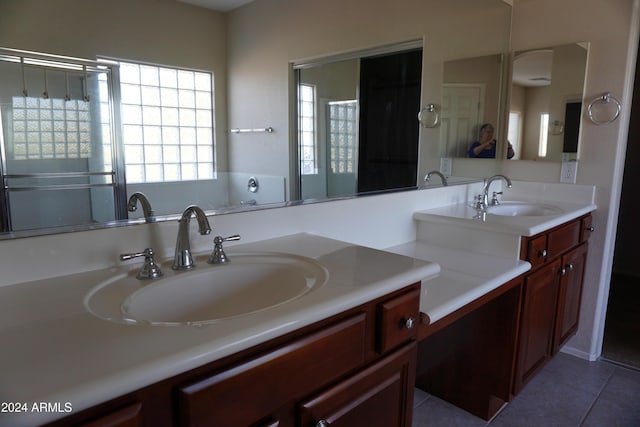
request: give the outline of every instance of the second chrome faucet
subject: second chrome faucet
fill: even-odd
[[[177,270],[184,270],[193,268],[195,266],[190,246],[189,229],[191,216],[195,215],[198,223],[198,227],[200,235],[208,235],[212,231],[205,213],[201,208],[195,205],[189,205],[184,211],[179,221],[179,228],[176,243],[174,259],[172,269]]]

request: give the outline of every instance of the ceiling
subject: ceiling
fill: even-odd
[[[225,12],[232,10],[246,4],[250,3],[254,0],[177,0],[177,1],[190,4],[201,7],[213,10]]]

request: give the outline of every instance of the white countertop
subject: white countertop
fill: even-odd
[[[478,219],[477,211],[468,202],[455,204],[432,209],[415,212],[413,217],[418,220],[429,221],[436,223],[451,224],[466,228],[522,236],[532,236],[575,218],[596,210],[596,205],[590,202],[558,201],[539,200],[533,199],[519,198],[517,199],[505,199],[504,203],[515,202],[536,203],[560,209],[558,214],[538,216],[508,216],[488,214]]]
[[[531,269],[530,264],[519,259],[521,236],[532,236],[594,211],[597,207],[593,202],[594,187],[574,186],[516,182],[513,186],[521,192],[517,193],[505,188],[503,202],[521,201],[531,204],[551,206],[559,211],[551,215],[529,216],[505,216],[488,214],[477,220],[477,211],[467,202],[453,204],[437,208],[415,212],[414,218],[418,223],[417,241],[387,248],[388,251],[440,264],[441,270],[439,277],[423,283],[420,304],[421,311],[427,314],[433,323]]]
[[[440,264],[441,270],[438,277],[422,283],[420,303],[420,311],[428,315],[432,324],[449,314],[502,285],[529,270],[531,266],[528,262],[512,258],[506,258],[456,249],[444,248],[432,245],[425,242],[416,241],[385,249],[388,251]]]
[[[439,265],[391,253],[306,234],[298,234],[249,244],[229,246],[226,253],[231,257],[234,253],[255,251],[290,253],[315,259],[329,271],[327,284],[291,302],[259,312],[200,327],[186,326],[169,327],[120,324],[100,319],[89,313],[83,303],[83,297],[98,283],[122,271],[140,268],[138,264],[20,284],[0,288],[0,340],[4,349],[0,352],[0,402],[18,402],[27,404],[60,402],[63,409],[68,401],[75,412],[242,350],[313,323],[413,283],[436,276],[439,271]],[[29,426],[60,418],[69,414],[28,412],[20,414],[0,413],[0,425]]]

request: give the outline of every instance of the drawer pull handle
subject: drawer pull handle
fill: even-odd
[[[412,330],[415,325],[415,319],[412,317],[410,317],[404,320],[403,321],[403,327],[410,330],[411,328]]]
[[[546,258],[547,256],[547,250],[545,249],[539,252],[539,257]]]
[[[329,427],[329,422],[323,419],[321,419],[316,423],[316,427]]]
[[[586,227],[586,230],[590,232],[594,232],[595,230],[596,229],[592,226],[588,226],[590,227]]]

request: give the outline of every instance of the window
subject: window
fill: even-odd
[[[331,155],[331,166],[333,174],[348,173],[355,173],[357,170],[357,145],[356,140],[357,136],[356,131],[357,123],[356,116],[357,100],[350,100],[348,101],[337,101],[328,103],[329,130]]]
[[[549,113],[541,113],[540,118],[540,133],[539,138],[538,157],[546,157],[547,151],[548,132],[549,120]]]
[[[307,84],[299,84],[299,110],[298,114],[299,126],[299,148],[301,155],[301,162],[300,166],[302,175],[318,174],[317,160],[316,127],[316,101],[315,86]]]
[[[8,153],[9,157],[15,160],[91,158],[91,121],[89,103],[83,100],[73,100],[27,97],[18,96],[12,98],[13,147],[12,152]]]
[[[128,183],[162,182],[207,179],[215,179],[215,168],[212,101],[213,97],[212,73],[142,64],[120,62],[121,111],[125,152],[126,176]]]
[[[520,148],[521,121],[521,113],[518,111],[510,111],[509,116],[508,132],[507,139],[512,145],[514,149],[515,154],[514,159],[519,158]]]

